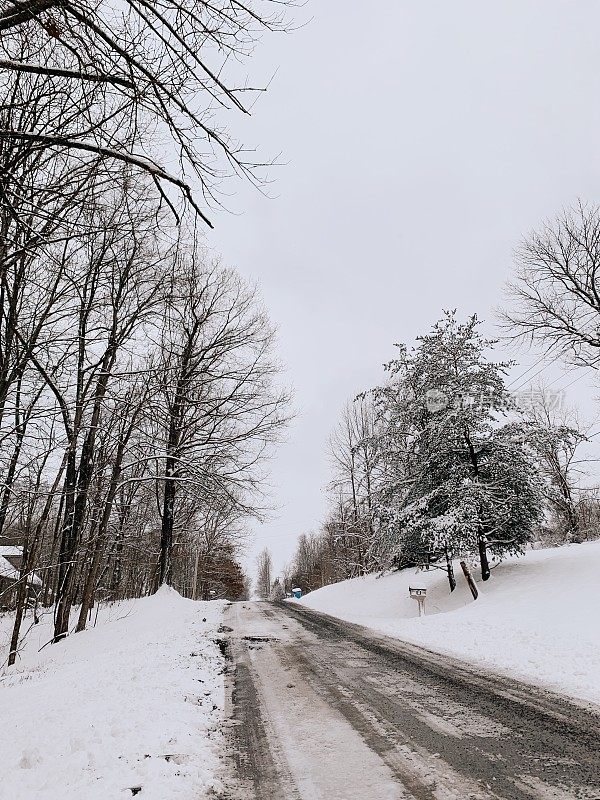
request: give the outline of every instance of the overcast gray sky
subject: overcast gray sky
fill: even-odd
[[[579,197],[596,202],[600,183],[600,2],[596,0],[452,0],[381,0],[371,5],[350,0],[315,0],[295,13],[307,25],[293,34],[267,37],[249,66],[255,84],[278,70],[267,94],[260,97],[251,120],[235,131],[270,155],[282,152],[285,165],[273,171],[272,200],[246,188],[226,201],[233,213],[212,214],[216,227],[208,242],[245,275],[258,280],[266,304],[279,330],[279,351],[295,393],[298,416],[272,464],[273,499],[280,508],[269,523],[257,527],[250,557],[267,544],[278,568],[291,556],[298,533],[316,530],[325,513],[328,472],[326,441],[347,398],[382,381],[381,364],[394,355],[393,342],[413,340],[439,317],[443,308],[457,308],[465,315],[475,311],[490,322],[512,267],[512,251],[523,234]],[[588,382],[585,377],[569,389],[570,397],[590,406]],[[521,372],[536,359],[524,353]],[[572,381],[570,376],[556,382],[556,390]]]

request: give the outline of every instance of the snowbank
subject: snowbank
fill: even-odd
[[[439,570],[415,572],[414,568],[378,578],[371,576],[345,581],[308,594],[300,602],[310,608],[375,629],[386,634],[504,672],[575,697],[600,704],[600,541],[553,549],[530,551],[523,557],[510,559],[493,569],[491,579],[483,585],[479,580],[480,597],[474,603],[458,564],[456,568],[457,589],[450,595],[445,573]],[[427,587],[426,616],[418,619],[418,602],[409,598],[408,587]]]
[[[220,788],[216,778],[221,744],[218,726],[223,714],[224,694],[221,653],[211,637],[216,633],[225,603],[195,603],[166,588],[153,597],[111,605],[101,610],[96,627],[38,651],[51,637],[50,615],[30,632],[21,660],[0,677],[0,754],[1,796],[17,800],[117,800],[138,794],[144,800],[199,800]],[[5,655],[12,619],[8,615],[0,619],[0,645]]]

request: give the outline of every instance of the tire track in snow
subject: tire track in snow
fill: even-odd
[[[369,632],[364,629],[288,604],[277,606],[253,603],[231,607],[231,645],[236,651],[236,681],[246,688],[234,700],[234,721],[248,728],[237,744],[247,761],[247,779],[252,774],[251,794],[231,794],[231,798],[289,798],[311,800],[385,800],[389,797],[421,800],[599,800],[600,774],[598,719],[588,711],[540,690],[471,670],[467,665]],[[267,641],[250,643],[242,638],[249,634]]]

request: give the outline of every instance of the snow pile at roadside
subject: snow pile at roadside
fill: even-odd
[[[345,581],[308,594],[300,602],[308,607],[465,660],[514,675],[584,700],[600,703],[600,541],[530,552],[520,558],[512,558],[494,568],[489,582],[478,581],[480,596],[474,603],[459,566],[455,565],[458,588],[450,595],[445,573],[439,570],[417,572],[411,569],[381,577],[371,576]],[[427,588],[426,617],[418,618],[418,603],[409,597],[409,586]]]
[[[224,706],[223,658],[213,639],[222,617],[224,602],[199,603],[184,599],[172,589],[164,588],[152,597],[110,605],[100,611],[97,627],[36,651],[51,638],[51,615],[30,631],[22,658],[0,677],[0,775],[2,796],[14,800],[114,800],[135,796],[143,800],[199,800],[220,789],[216,776],[221,746],[219,727]],[[0,644],[5,655],[12,615],[0,619]]]

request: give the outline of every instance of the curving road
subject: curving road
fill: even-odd
[[[465,664],[305,609],[297,604],[236,603],[228,609],[222,645],[230,660],[229,703],[233,761],[228,768],[226,800],[394,800],[403,798],[421,800],[574,800],[600,800],[600,719],[590,710],[544,691],[505,678],[474,671]]]

